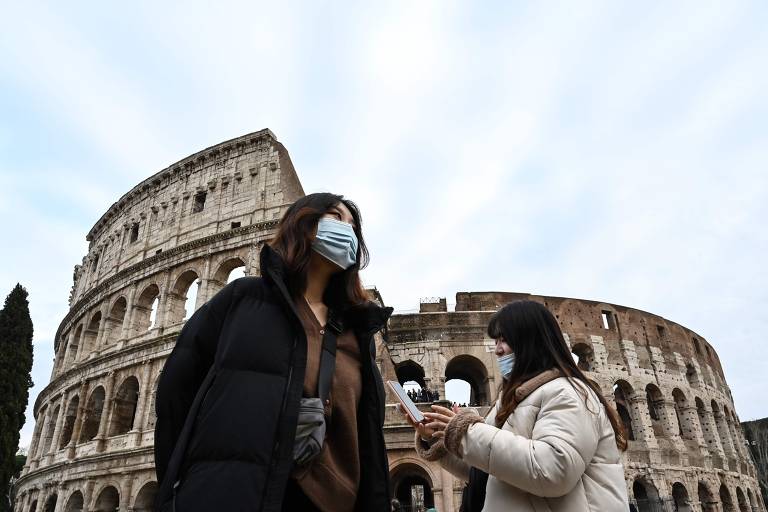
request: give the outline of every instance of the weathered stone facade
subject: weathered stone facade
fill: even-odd
[[[184,310],[190,288],[197,286],[196,309],[224,286],[233,270],[242,268],[247,275],[259,275],[258,251],[274,234],[277,222],[287,206],[304,193],[286,150],[267,129],[207,148],[155,174],[129,191],[102,216],[88,234],[89,252],[75,269],[69,309],[55,336],[56,357],[50,383],[33,404],[36,423],[27,464],[15,488],[16,512],[149,511],[157,486],[153,469],[154,395],[159,374],[189,312]],[[488,318],[499,306],[519,297],[541,301],[556,314],[581,365],[621,411],[634,436],[625,458],[628,488],[643,510],[676,510],[670,500],[676,497],[679,510],[765,510],[732,401],[716,353],[703,338],[685,328],[654,315],[623,307],[581,300],[502,293],[458,293],[456,311],[447,311],[445,300],[423,304],[419,313],[393,316],[386,341],[378,340],[378,364],[386,379],[421,382],[445,396],[445,381],[456,378],[470,382],[473,400],[484,411],[495,398],[500,381],[491,342],[484,333]],[[438,466],[419,460],[412,448],[413,435],[391,403],[387,408],[386,434],[394,493],[408,497],[414,486],[425,490],[425,500],[446,512],[457,511],[463,485]],[[652,502],[667,499],[663,509]]]

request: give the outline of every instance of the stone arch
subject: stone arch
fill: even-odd
[[[745,494],[739,486],[737,486],[736,491],[737,501],[739,509],[739,512],[750,512],[750,508],[747,502]]]
[[[75,362],[79,346],[81,342],[81,339],[84,326],[81,322],[75,329],[73,334],[67,346],[67,352],[65,355],[65,366],[69,366]]]
[[[133,510],[135,512],[153,512],[153,505],[158,488],[158,484],[154,481],[151,481],[144,484],[140,489],[134,501]]]
[[[645,387],[647,405],[649,414],[654,432],[657,437],[663,437],[664,433],[663,424],[662,425],[664,402],[664,398],[660,389],[654,383],[650,383]]]
[[[195,303],[191,299],[196,299],[197,293],[199,289],[200,273],[193,269],[187,269],[180,274],[172,287],[167,299],[167,312],[166,321],[167,325],[174,325],[182,322],[191,316],[194,312]]]
[[[120,496],[116,487],[112,485],[108,485],[102,489],[97,496],[93,508],[90,509],[91,512],[116,512],[120,506]]]
[[[113,400],[112,411],[112,417],[109,434],[111,436],[119,435],[127,433],[133,428],[139,395],[139,383],[137,378],[133,376],[128,376],[121,384]]]
[[[632,488],[636,504],[639,512],[655,512],[661,504],[658,491],[655,485],[645,476],[639,476],[634,480]]]
[[[712,413],[720,442],[725,452],[726,456],[730,456],[729,466],[736,467],[737,463],[734,457],[733,448],[734,446],[731,437],[730,429],[726,413],[720,410],[720,408],[716,401],[712,398],[711,403]]]
[[[45,431],[45,436],[42,442],[42,449],[40,452],[41,456],[46,454],[50,449],[54,434],[56,424],[60,413],[61,407],[60,405],[56,405],[56,406],[53,410],[52,414],[48,415],[47,420]]]
[[[133,321],[132,332],[137,335],[142,334],[156,326],[158,322],[157,316],[159,304],[160,288],[155,284],[150,284],[143,289],[133,306]]]
[[[684,393],[678,388],[674,388],[672,394],[675,404],[675,408],[679,429],[679,433],[682,438],[688,440],[693,441],[697,441],[696,428],[692,421],[691,414],[689,413],[690,407],[688,400]]]
[[[473,356],[466,354],[462,354],[451,359],[446,366],[445,371],[445,381],[456,379],[462,380],[466,382],[470,385],[470,405],[488,405],[490,401],[490,394],[488,374],[488,370],[480,360]]]
[[[218,267],[212,278],[215,282],[218,288],[215,291],[211,290],[211,295],[215,294],[222,287],[233,280],[233,272],[238,269],[242,269],[245,270],[246,264],[244,260],[239,256],[235,256],[224,260]]]
[[[49,496],[46,500],[43,508],[43,512],[55,512],[58,499],[58,495],[55,493]]]
[[[93,353],[95,352],[100,325],[101,325],[102,315],[101,311],[97,311],[92,316],[83,334],[82,339],[81,360],[86,359]]]
[[[70,443],[72,436],[75,422],[77,417],[79,404],[79,395],[76,395],[70,399],[65,413],[64,422],[62,426],[62,431],[60,440],[59,449],[63,448]]]
[[[686,379],[690,387],[697,388],[699,387],[699,378],[698,373],[694,365],[690,362],[686,364]]]
[[[736,512],[730,492],[724,482],[719,489],[719,494],[720,500],[722,507],[723,512]]]
[[[594,352],[592,348],[589,344],[582,342],[574,344],[571,350],[575,361],[580,370],[587,372],[595,371],[595,365]]]
[[[676,512],[692,512],[691,501],[687,490],[684,484],[680,482],[675,482],[672,487],[672,499]]]
[[[118,341],[122,335],[122,329],[125,319],[127,308],[127,301],[124,296],[120,296],[114,302],[110,308],[109,313],[105,321],[105,329],[104,344],[108,346]]]
[[[700,505],[702,512],[713,512],[717,510],[717,503],[715,499],[707,484],[703,480],[698,482],[697,492]]]
[[[84,411],[84,417],[81,429],[79,442],[86,442],[95,438],[98,432],[104,405],[105,391],[103,386],[97,386],[91,393]]]
[[[411,381],[418,383],[421,388],[426,388],[425,372],[422,366],[412,360],[407,360],[395,365],[395,370],[398,381],[401,385]]]
[[[617,380],[613,387],[613,393],[617,411],[622,421],[629,440],[635,440],[640,436],[639,427],[633,420],[631,404],[629,402],[630,397],[632,397],[634,393],[632,386],[624,380]]]
[[[82,512],[84,505],[84,498],[82,492],[76,489],[70,496],[65,505],[64,512]]]
[[[429,470],[420,463],[411,459],[400,463],[390,469],[390,486],[391,496],[398,499],[405,510],[424,510],[434,506],[434,481]]]

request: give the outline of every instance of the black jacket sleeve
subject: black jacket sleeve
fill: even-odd
[[[234,295],[235,281],[233,281],[197,310],[186,322],[177,339],[176,344],[164,366],[158,384],[156,395],[156,422],[154,440],[155,462],[158,483],[162,482],[176,442],[183,427],[189,410],[201,384],[214,361],[220,332]]]

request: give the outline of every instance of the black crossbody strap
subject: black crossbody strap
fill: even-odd
[[[331,312],[328,317],[328,319],[323,336],[318,385],[318,394],[324,405],[327,404],[330,394],[336,359],[337,336],[342,333],[342,325]]]

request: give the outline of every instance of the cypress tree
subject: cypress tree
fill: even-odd
[[[25,421],[25,411],[28,401],[29,389],[32,385],[31,372],[33,357],[33,328],[27,298],[28,292],[18,283],[6,298],[3,308],[0,312],[0,512],[10,511],[9,487],[11,478],[16,472],[16,454],[18,447],[20,431]]]

